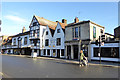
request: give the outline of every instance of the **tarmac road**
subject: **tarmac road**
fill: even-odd
[[[76,64],[72,64],[60,61],[50,60],[41,59],[37,59],[22,57],[10,56],[6,55],[2,55],[2,69],[3,77],[6,78],[118,78],[118,68],[114,67],[107,67],[92,65],[82,67],[78,67],[80,66]]]

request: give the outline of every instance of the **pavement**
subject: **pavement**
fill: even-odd
[[[89,61],[88,63],[88,67],[90,65],[100,66],[107,67],[111,67],[120,68],[120,67],[119,63],[109,62],[101,62],[101,65],[99,61]],[[39,57],[41,56],[37,57],[37,59],[43,59],[50,60],[54,60],[59,62],[60,61],[65,62],[71,64],[79,64],[79,61],[73,60],[63,59],[59,58],[55,58],[51,57],[53,58],[49,57]],[[23,57],[32,58],[31,56],[27,55],[21,55],[7,54],[3,54],[1,55],[6,55],[19,57]]]

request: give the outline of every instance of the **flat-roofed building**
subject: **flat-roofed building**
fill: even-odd
[[[114,31],[115,40],[120,40],[120,26],[119,26],[115,28]]]
[[[105,33],[105,40],[108,41],[113,41],[114,39],[114,35],[113,35],[109,33]]]

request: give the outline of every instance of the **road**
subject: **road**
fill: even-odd
[[[110,67],[104,67],[100,66],[92,65],[82,67],[78,67],[80,66],[76,64],[71,64],[60,61],[50,60],[41,59],[37,59],[21,57],[10,56],[6,55],[2,55],[2,73],[4,74],[3,77],[8,78],[118,78],[118,68]]]

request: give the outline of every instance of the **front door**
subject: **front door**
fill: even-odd
[[[57,49],[57,58],[60,58],[60,49]]]
[[[79,53],[78,49],[78,45],[74,45],[73,48],[74,46],[74,59],[78,59],[78,51]]]
[[[39,56],[41,56],[41,50],[39,50]]]
[[[67,46],[67,59],[71,59],[71,46]]]

